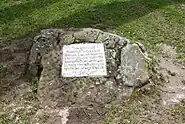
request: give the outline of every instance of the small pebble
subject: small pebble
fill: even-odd
[[[176,73],[175,72],[171,72],[169,69],[168,73],[172,76],[176,76]]]
[[[185,80],[182,80],[182,82],[185,86]]]
[[[97,85],[98,85],[101,83],[99,82],[94,83]]]

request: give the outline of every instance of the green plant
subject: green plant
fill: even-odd
[[[38,83],[38,78],[36,77],[37,78],[32,78],[29,82],[29,84],[33,92],[33,93],[37,93],[38,85],[39,81]]]
[[[2,65],[0,65],[0,73],[5,73],[7,71],[7,67],[6,67]]]

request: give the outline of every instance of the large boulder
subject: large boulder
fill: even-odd
[[[57,29],[51,29],[43,30],[39,36],[35,37],[35,43],[33,44],[30,56],[30,71],[33,75],[37,75],[39,78],[39,85],[38,89],[39,99],[40,100],[42,109],[36,114],[33,120],[34,124],[36,122],[51,124],[96,124],[101,122],[105,117],[107,111],[105,106],[115,100],[121,100],[125,96],[129,96],[136,87],[139,87],[146,83],[149,79],[147,58],[140,44],[131,44],[128,39],[117,35],[105,32],[95,29],[88,28],[86,29],[71,29],[67,30]],[[64,45],[75,44],[79,43],[103,43],[105,51],[107,74],[106,76],[96,77],[62,77],[62,50]]]

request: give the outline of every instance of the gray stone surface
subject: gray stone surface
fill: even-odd
[[[66,124],[96,124],[101,122],[105,118],[106,112],[106,105],[115,100],[119,100],[125,96],[129,96],[134,88],[141,86],[146,83],[149,78],[148,73],[148,65],[146,61],[146,57],[143,50],[138,44],[131,44],[129,40],[123,37],[113,34],[105,32],[95,29],[88,28],[86,29],[75,29],[65,30],[55,29],[43,30],[40,35],[35,38],[35,42],[32,48],[30,58],[30,70],[33,74],[38,75],[41,66],[42,67],[42,71],[40,75],[39,86],[38,91],[39,97],[43,110],[43,114],[38,114],[43,116],[48,114],[48,121],[45,123]],[[62,46],[66,44],[72,44],[75,43],[104,43],[108,75],[103,77],[93,77],[71,78],[65,78],[61,76],[61,69],[62,63],[61,59],[62,53]],[[62,111],[68,117],[63,117]],[[40,121],[38,118],[33,121]]]
[[[119,70],[120,71],[120,75],[122,78],[123,84],[127,86],[136,87],[140,85],[142,85],[142,83],[146,83],[149,78],[148,74],[148,70],[147,63],[145,61],[146,58],[140,49],[137,45],[137,44],[130,44],[123,48],[122,47],[121,56],[121,66]]]

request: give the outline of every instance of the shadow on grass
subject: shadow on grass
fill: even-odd
[[[4,23],[7,25],[9,24],[16,19],[20,19],[19,18],[23,19],[22,23],[26,24],[31,25],[31,26],[33,30],[29,31],[27,31],[26,27],[23,26],[22,31],[22,36],[18,36],[22,37],[26,35],[34,34],[34,32],[37,32],[44,28],[72,28],[70,27],[79,28],[92,27],[97,28],[102,30],[109,29],[114,29],[120,25],[134,20],[154,11],[154,10],[162,8],[168,5],[174,4],[183,3],[184,0],[112,0],[112,2],[107,2],[103,0],[102,0],[102,4],[99,4],[91,5],[87,8],[88,7],[83,7],[86,8],[71,15],[63,17],[59,17],[59,19],[58,20],[51,18],[53,17],[48,18],[48,17],[43,20],[50,20],[50,24],[49,21],[43,22],[39,22],[29,21],[29,14],[34,11],[40,9],[45,10],[51,5],[58,2],[62,2],[62,0],[34,0],[34,1],[23,4],[13,6],[9,8],[2,9],[2,11],[0,8],[0,22]],[[5,29],[7,28],[5,28],[3,33],[2,34],[6,36],[10,36],[11,30],[16,30],[12,28]],[[55,14],[62,12],[62,10],[58,11],[53,12]],[[68,2],[72,5],[73,3]],[[74,10],[70,10],[71,12]],[[79,3],[81,2],[80,0]]]
[[[36,9],[45,8],[46,8],[52,4],[61,0],[35,0],[33,1],[32,1],[25,3],[20,4],[9,7],[7,7],[3,9],[0,8],[0,22],[5,23],[12,21],[17,18],[26,17],[24,16],[29,16],[30,13]]]
[[[52,27],[61,28],[68,28],[73,27],[78,28],[93,27],[101,29],[114,29],[120,25],[126,23],[127,23],[143,16],[149,13],[154,11],[154,10],[162,8],[168,5],[174,4],[183,3],[183,0],[135,0],[130,0],[128,1],[114,1],[108,4],[102,5],[98,5],[94,7],[89,8],[76,13],[66,18],[63,18],[52,23],[51,25],[47,26],[48,28]],[[46,28],[44,27],[43,27],[41,28]]]

